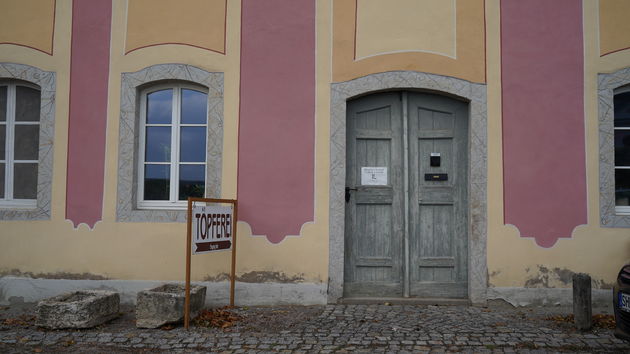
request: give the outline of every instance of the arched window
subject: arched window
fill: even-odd
[[[618,214],[630,214],[630,86],[626,86],[618,88],[614,92],[614,163],[615,185],[615,208]]]
[[[24,208],[31,209],[37,207],[37,195],[39,155],[40,109],[41,95],[39,86],[18,80],[0,81],[0,206],[16,209]]]
[[[139,209],[173,209],[184,208],[188,197],[204,197],[206,181],[208,122],[208,98],[207,89],[201,86],[184,83],[169,83],[149,86],[141,91],[140,104],[138,176],[137,204]]]
[[[221,192],[223,133],[223,99],[224,87],[223,72],[210,72],[185,64],[158,64],[134,72],[122,73],[118,155],[117,222],[186,222],[186,200],[188,196],[202,196],[210,198],[220,198]]]

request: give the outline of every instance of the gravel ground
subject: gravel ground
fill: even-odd
[[[0,307],[0,353],[43,352],[47,353],[176,352],[344,352],[523,352],[630,352],[630,343],[615,339],[610,328],[597,328],[584,332],[579,331],[564,317],[571,309],[556,307],[534,308],[517,308],[495,302],[486,307],[406,305],[350,305],[242,307],[229,310],[229,315],[239,317],[229,328],[211,328],[192,326],[188,332],[180,325],[151,329],[136,329],[133,306],[122,306],[120,316],[106,324],[87,330],[43,330],[34,326],[34,304],[14,304],[8,307]]]

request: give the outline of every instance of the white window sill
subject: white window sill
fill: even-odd
[[[37,201],[35,200],[13,200],[11,201],[0,201],[0,209],[25,210],[32,210],[37,208]]]
[[[173,203],[169,202],[163,203],[165,202],[145,202],[138,205],[137,210],[172,210],[179,211],[187,209],[187,202],[185,201],[183,202],[175,202]]]

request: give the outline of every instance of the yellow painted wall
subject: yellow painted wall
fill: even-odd
[[[412,70],[456,77],[475,82],[485,82],[484,17],[484,0],[456,0],[454,5],[449,1],[415,1],[377,2],[373,0],[335,0],[333,6],[333,82],[340,82],[375,73],[397,70]],[[431,9],[432,20],[444,21],[439,26],[442,31],[426,31],[423,23],[416,22],[427,12],[427,8]],[[417,37],[401,33],[402,28],[416,33]],[[394,6],[395,9],[384,11],[383,6]],[[435,13],[437,17],[432,19],[434,6],[438,9]],[[452,8],[456,11],[454,20]],[[451,49],[454,40],[456,48]],[[395,14],[401,17],[391,18]],[[387,27],[395,25],[397,29]],[[455,21],[455,28],[451,25]]]
[[[0,274],[15,269],[23,273],[48,274],[62,273],[83,274],[119,279],[183,280],[184,272],[186,227],[184,223],[116,223],[116,206],[121,77],[122,72],[134,72],[155,64],[172,63],[184,63],[212,72],[224,72],[224,137],[222,179],[222,198],[236,197],[240,51],[240,1],[228,1],[225,54],[190,46],[169,44],[142,48],[126,54],[128,8],[126,1],[113,1],[113,7],[105,179],[103,210],[103,218],[91,231],[84,223],[74,230],[71,222],[65,219],[65,199],[69,68],[70,60],[71,4],[69,0],[58,1],[54,58],[30,49],[0,46],[0,60],[26,64],[57,72],[57,108],[56,112],[52,218],[48,221],[14,221],[0,222]],[[279,272],[288,278],[299,278],[306,282],[326,282],[328,272],[328,146],[330,61],[330,11],[328,2],[318,2],[318,32],[316,69],[318,73],[317,86],[316,203],[315,222],[304,224],[300,237],[289,237],[279,244],[272,244],[264,237],[252,237],[248,224],[238,223],[237,256],[237,274],[253,271]],[[192,275],[194,280],[217,277],[230,271],[230,252],[192,257]]]
[[[10,43],[33,48],[51,55],[53,51],[53,36],[55,21],[55,0],[3,0],[0,4],[2,8],[0,12],[0,43]]]
[[[604,55],[618,51],[630,48],[630,21],[628,21],[628,14],[630,14],[630,1],[624,0],[600,0],[599,3],[599,47],[600,55]]]
[[[212,50],[221,53],[225,53],[225,32],[227,0],[182,0],[175,2],[168,0],[130,0],[127,13],[125,52],[127,53],[136,49],[154,45],[177,43],[189,45]]]
[[[498,0],[487,0],[488,118],[488,259],[489,285],[496,287],[542,287],[545,279],[549,287],[571,287],[570,278],[568,284],[560,280],[567,271],[590,273],[596,287],[608,287],[614,282],[621,266],[630,260],[630,228],[603,228],[599,226],[599,165],[597,73],[614,71],[630,66],[630,51],[624,51],[600,58],[599,46],[598,5],[596,1],[583,1],[585,48],[585,111],[588,224],[576,227],[571,238],[562,238],[551,248],[538,247],[533,238],[521,238],[518,229],[503,224],[503,192],[501,142],[501,103],[499,15]],[[540,267],[550,270],[546,273]]]
[[[357,9],[356,22],[356,59],[396,52],[426,52],[456,58],[456,0],[397,0],[394,4],[379,0],[359,0]]]

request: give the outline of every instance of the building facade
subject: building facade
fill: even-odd
[[[596,299],[608,302],[619,268],[630,260],[630,24],[625,19],[630,3],[622,0],[397,0],[183,0],[4,0],[0,2],[0,294],[0,302],[31,301],[82,287],[121,290],[124,301],[133,301],[136,291],[164,282],[184,280],[187,196],[238,199],[236,304],[300,303],[319,304],[354,298],[408,298],[461,299],[478,305],[497,298],[517,305],[570,303],[572,273],[590,273]],[[231,252],[192,256],[192,279],[208,286],[208,303],[226,303]]]

